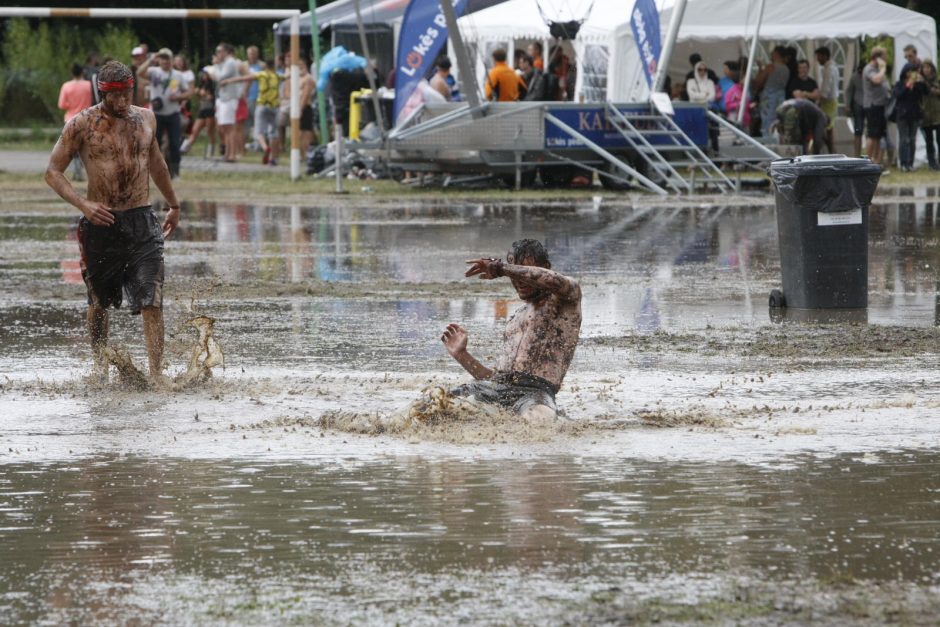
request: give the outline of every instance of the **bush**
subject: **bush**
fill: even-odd
[[[73,63],[83,63],[88,52],[95,49],[101,58],[110,56],[123,61],[128,59],[129,52],[139,39],[130,28],[108,25],[103,28],[90,26],[81,28],[70,24],[41,21],[34,30],[27,19],[18,18],[8,20],[2,46],[3,62],[0,71],[0,101],[7,120],[21,120],[61,121],[62,112],[57,108],[60,86],[70,78],[70,68]],[[37,111],[26,103],[41,104],[41,110]],[[15,91],[18,97],[11,98]]]

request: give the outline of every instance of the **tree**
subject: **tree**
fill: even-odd
[[[61,84],[70,78],[69,69],[73,63],[82,63],[90,50],[97,51],[102,58],[109,56],[122,60],[138,40],[137,35],[126,26],[107,25],[103,28],[79,27],[73,24],[41,22],[34,29],[28,20],[20,18],[7,21],[2,47],[4,62],[0,75],[0,81],[5,89],[0,90],[0,103],[4,103],[14,90],[31,95],[33,103],[39,103],[44,110],[40,112],[30,111],[26,117],[22,112],[3,107],[11,119],[40,118],[46,121],[61,120],[61,112],[58,108],[58,96]],[[30,99],[17,98],[20,107],[29,106]]]

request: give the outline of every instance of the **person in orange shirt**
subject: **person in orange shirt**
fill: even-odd
[[[542,44],[537,41],[533,41],[528,45],[527,52],[533,59],[532,67],[544,72],[544,63],[542,55],[543,51]]]
[[[71,68],[72,79],[64,83],[61,87],[58,102],[58,108],[65,111],[64,119],[66,123],[85,109],[92,106],[92,82],[83,78],[84,70],[82,66],[76,63]],[[85,179],[83,164],[76,153],[73,157],[72,163],[73,180],[80,181]]]
[[[507,52],[502,49],[496,49],[492,56],[494,64],[488,75],[485,87],[485,93],[487,100],[503,102],[518,101],[525,94],[526,88],[522,79],[507,63]]]

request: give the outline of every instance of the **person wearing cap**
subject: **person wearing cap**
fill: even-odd
[[[182,139],[181,122],[181,103],[188,100],[193,95],[193,90],[183,73],[172,67],[173,54],[169,48],[161,48],[155,56],[148,59],[137,69],[137,76],[150,81],[150,106],[156,117],[157,128],[156,133],[156,142],[161,143],[164,134],[168,135],[169,149],[169,159],[168,166],[172,178],[178,177],[181,157],[180,148]],[[155,59],[158,66],[152,66]]]
[[[142,64],[147,61],[149,54],[149,47],[144,42],[134,47],[131,52],[132,62],[130,68],[134,76],[137,77],[137,71]],[[150,104],[147,95],[148,93],[146,80],[136,79],[133,90],[133,104],[140,107],[149,108]]]
[[[142,314],[151,377],[159,384],[163,379],[164,323],[162,311],[162,291],[164,280],[164,242],[176,231],[180,218],[180,205],[172,185],[170,174],[155,138],[157,123],[152,112],[132,105],[134,77],[128,67],[117,61],[108,61],[98,73],[98,88],[103,98],[99,104],[85,109],[67,122],[51,154],[45,176],[46,183],[63,199],[81,211],[78,234],[82,273],[87,289],[87,323],[95,365],[95,377],[103,384],[108,376],[108,349],[109,307],[119,308],[124,301],[133,314]],[[80,155],[88,176],[87,192],[82,196],[63,173],[76,152]],[[150,193],[151,178],[169,206],[162,222],[153,211]]]

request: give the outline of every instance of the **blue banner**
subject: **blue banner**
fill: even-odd
[[[397,124],[399,116],[421,80],[425,77],[447,39],[447,27],[446,20],[438,0],[411,0],[405,13],[401,24],[395,74],[395,94],[393,120]],[[462,16],[466,9],[469,0],[452,0],[456,18]]]
[[[652,86],[661,52],[660,29],[659,13],[656,8],[654,0],[636,0],[631,16],[631,24],[632,30],[647,80],[649,86]]]
[[[549,110],[553,115],[588,139],[606,149],[630,147],[628,141],[610,122],[603,106],[594,105],[575,108],[559,108]],[[704,106],[676,106],[672,118],[676,125],[698,146],[703,147],[708,145],[709,140],[707,119]],[[546,119],[544,123],[545,145],[548,149],[571,148],[583,148],[584,144]],[[649,114],[649,107],[641,105],[630,107],[618,105],[618,109],[626,115],[637,114]],[[668,145],[673,143],[670,137],[663,135],[651,135],[646,138],[651,145]]]

